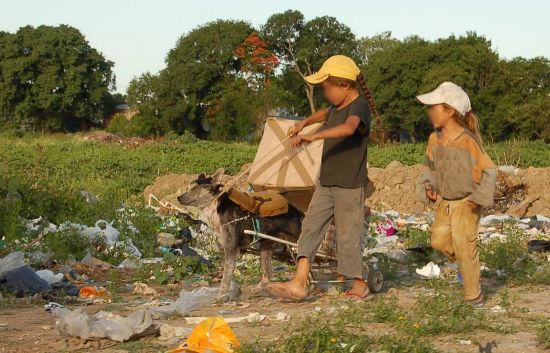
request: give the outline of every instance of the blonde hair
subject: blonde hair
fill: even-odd
[[[454,108],[447,104],[442,104],[448,109],[453,110],[453,117],[458,124],[467,129],[477,138],[481,147],[483,143],[480,128],[479,119],[475,113],[471,110],[464,115],[462,115]]]

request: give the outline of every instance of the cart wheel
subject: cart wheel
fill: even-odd
[[[370,291],[374,293],[378,293],[382,290],[384,282],[383,273],[377,270],[372,270],[368,272],[368,276],[367,283]]]

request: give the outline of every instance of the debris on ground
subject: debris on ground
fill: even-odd
[[[139,282],[137,282],[133,284],[133,294],[144,295],[149,296],[158,295],[158,292],[153,288],[148,286],[147,284]]]
[[[187,315],[192,311],[213,303],[216,299],[219,292],[219,288],[207,287],[200,287],[200,288],[190,291],[183,289],[180,293],[176,301],[169,305],[153,308],[153,314],[156,317],[160,317],[170,315],[177,312],[183,316]]]
[[[56,319],[56,328],[60,333],[85,339],[92,338],[108,338],[119,342],[123,342],[135,338],[158,334],[159,330],[158,326],[153,324],[152,313],[147,310],[143,310],[137,311],[125,317],[120,316],[109,312],[101,311],[91,316],[85,313],[80,309],[71,310],[64,308],[53,307],[50,310]]]
[[[171,350],[166,353],[176,353],[195,352],[199,353],[204,352],[229,353],[234,352],[233,348],[239,347],[240,344],[236,336],[227,323],[222,317],[213,317],[205,320],[196,326],[189,337],[180,347]]]
[[[79,297],[84,298],[101,298],[109,296],[107,290],[103,287],[90,286],[86,286],[86,287],[81,288],[79,292]]]
[[[438,265],[437,265],[433,262],[429,262],[428,264],[421,268],[416,268],[416,273],[424,277],[432,279],[435,278],[439,278],[441,271]]]

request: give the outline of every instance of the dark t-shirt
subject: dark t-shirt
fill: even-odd
[[[361,122],[356,131],[350,136],[334,139],[325,139],[324,143],[320,173],[320,184],[324,186],[336,186],[346,188],[354,188],[366,186],[368,182],[367,167],[367,154],[368,138],[370,131],[370,111],[367,100],[364,96],[358,96],[354,101],[347,106],[339,110],[335,107],[330,108],[325,129],[334,127],[345,122],[349,116],[354,115],[358,116]]]

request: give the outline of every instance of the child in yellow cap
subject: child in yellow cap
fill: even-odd
[[[481,212],[481,207],[493,205],[496,182],[496,172],[494,164],[483,148],[479,128],[478,118],[472,111],[468,95],[457,85],[451,82],[445,82],[432,92],[418,96],[419,101],[429,106],[428,116],[435,129],[429,138],[426,154],[424,170],[417,183],[417,195],[419,200],[425,203],[434,202],[441,196],[441,201],[437,206],[435,220],[431,229],[431,242],[433,248],[440,251],[452,261],[457,261],[464,288],[465,299],[473,305],[482,305],[484,300],[480,285],[480,266],[477,245],[478,229]]]
[[[363,280],[362,261],[362,241],[364,225],[365,188],[368,182],[367,171],[367,148],[370,129],[370,110],[376,112],[371,98],[360,70],[351,58],[341,55],[337,55],[327,59],[318,72],[304,78],[308,83],[321,86],[325,97],[331,105],[327,108],[322,109],[296,124],[289,132],[293,146],[297,147],[304,143],[322,139],[324,143],[320,175],[311,201],[302,224],[302,230],[298,243],[298,257],[296,273],[291,281],[283,283],[271,283],[266,288],[272,295],[287,299],[302,299],[308,296],[308,276],[311,264],[331,222],[335,222],[339,274],[354,279],[352,289],[345,294],[355,298],[366,299],[369,293],[367,283]],[[319,122],[327,122],[323,128],[310,135],[299,135],[305,126]],[[363,92],[365,96],[359,94],[359,87]]]

